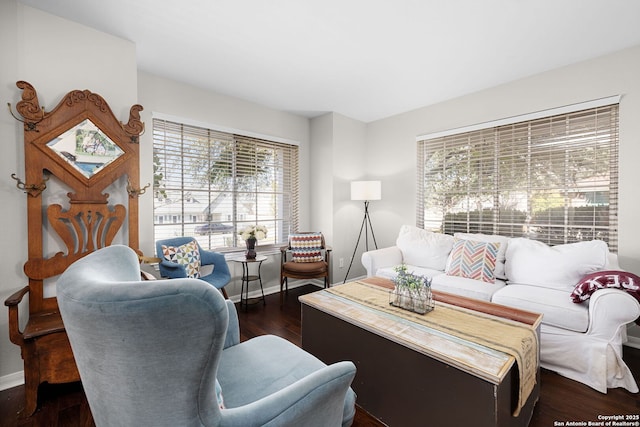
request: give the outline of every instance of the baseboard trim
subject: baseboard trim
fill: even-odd
[[[633,336],[628,336],[628,341],[624,343],[624,345],[632,348],[639,349],[640,349],[640,338]]]
[[[0,391],[2,391],[15,387],[19,386],[24,384],[24,371],[20,371],[0,377]]]
[[[640,325],[633,323],[628,324],[626,329],[627,337],[627,341],[623,343],[626,346],[637,349],[640,349]]]
[[[289,289],[294,289],[308,284],[312,284],[320,288],[324,287],[322,280],[317,280],[289,280]],[[264,289],[264,296],[280,292],[280,288],[278,284],[274,286],[266,287]],[[262,296],[260,289],[249,291],[248,298],[258,298]],[[229,299],[236,303],[240,302],[240,295],[232,295]]]

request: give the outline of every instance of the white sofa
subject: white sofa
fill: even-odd
[[[394,277],[396,265],[406,264],[409,271],[432,278],[433,289],[514,307],[543,314],[540,347],[541,366],[583,383],[603,393],[609,388],[623,387],[634,393],[638,393],[638,386],[622,357],[622,344],[627,340],[626,325],[640,316],[640,303],[626,291],[618,289],[598,289],[588,300],[575,304],[570,297],[574,287],[585,275],[604,270],[620,270],[616,255],[609,252],[606,243],[597,240],[550,247],[534,240],[493,235],[457,233],[453,236],[428,231],[406,225],[401,227],[395,246],[366,252],[361,257],[368,276]],[[474,250],[485,253],[483,262],[474,263],[483,257],[469,256]]]

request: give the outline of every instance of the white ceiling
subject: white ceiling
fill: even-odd
[[[204,88],[278,109],[311,117],[330,111],[368,122],[439,102],[548,70],[640,44],[640,1],[636,0],[182,0],[18,0],[25,4],[134,42],[136,46],[139,69]]]

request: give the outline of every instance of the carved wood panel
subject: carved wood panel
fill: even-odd
[[[104,99],[99,95],[86,90],[75,90],[68,93],[52,111],[48,112],[40,106],[35,89],[28,82],[20,81],[16,84],[23,91],[21,100],[16,107],[24,125],[25,182],[13,174],[19,188],[27,194],[28,258],[24,265],[29,284],[12,295],[4,303],[9,309],[9,335],[12,342],[21,347],[25,374],[25,412],[28,416],[36,410],[38,386],[43,382],[58,383],[76,381],[80,379],[55,296],[45,296],[44,287],[45,280],[53,279],[64,271],[71,263],[93,251],[112,244],[116,236],[139,253],[138,234],[138,198],[146,189],[139,186],[139,135],[145,130],[140,118],[141,105],[131,106],[128,123],[118,121]],[[25,294],[29,294],[29,319],[21,332],[18,307]],[[50,197],[48,185],[61,187],[66,195],[55,194]],[[106,189],[120,192],[112,198]],[[48,246],[52,242],[53,252]]]
[[[73,262],[96,249],[109,245],[117,234],[123,230],[122,224],[127,223],[128,245],[138,252],[138,197],[141,193],[139,181],[139,135],[145,129],[140,117],[141,105],[131,106],[129,119],[126,124],[118,121],[105,100],[99,95],[87,90],[75,90],[68,93],[52,111],[48,112],[40,105],[35,89],[28,82],[20,81],[16,85],[24,91],[16,109],[24,119],[25,183],[29,188],[27,200],[28,224],[28,259],[23,269],[30,280],[30,312],[50,309],[56,306],[55,298],[45,298],[42,291],[43,280],[58,275]],[[70,189],[67,203],[46,206],[43,197],[50,174]],[[110,195],[104,190],[123,176],[127,178],[129,195],[127,204],[109,205]],[[64,249],[50,257],[44,253],[44,234],[47,229],[53,230],[64,244]]]

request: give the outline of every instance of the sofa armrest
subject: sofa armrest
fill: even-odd
[[[601,289],[597,291],[591,296],[589,304],[589,327],[586,333],[593,336],[597,336],[608,341],[617,334],[620,328],[637,319],[640,315],[640,303],[630,294],[622,290],[621,289]]]
[[[618,255],[615,253],[609,252],[607,257],[607,261],[605,267],[606,270],[621,270],[618,259]]]
[[[378,269],[386,267],[392,267],[403,263],[403,258],[401,250],[396,246],[395,246],[364,252],[361,257],[361,261],[367,272],[367,277],[375,276]]]
[[[159,267],[162,278],[163,277],[175,279],[176,278],[187,278],[186,268],[184,265],[169,261],[165,259],[162,259],[159,264]]]

